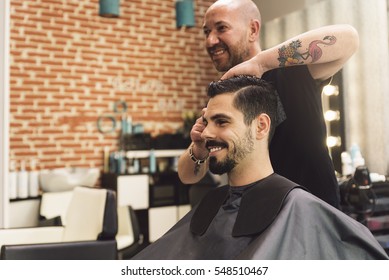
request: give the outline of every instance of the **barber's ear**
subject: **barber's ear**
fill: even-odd
[[[266,114],[261,114],[257,117],[256,122],[256,135],[257,139],[261,139],[268,136],[270,129],[271,121],[270,117]]]
[[[250,23],[250,40],[253,41],[257,41],[259,37],[261,27],[261,23],[257,20],[252,19]]]

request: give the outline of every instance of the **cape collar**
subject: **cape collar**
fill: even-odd
[[[232,234],[235,237],[259,234],[265,230],[275,219],[282,207],[284,201],[291,190],[297,187],[302,187],[297,184],[275,173],[258,182],[252,187],[243,193],[241,203],[233,229]],[[227,198],[229,191],[229,186],[223,186],[210,191],[200,202],[192,217],[190,227],[191,232],[196,235],[203,235]]]

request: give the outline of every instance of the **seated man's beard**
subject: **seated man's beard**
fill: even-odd
[[[236,161],[234,159],[230,158],[227,155],[227,158],[222,161],[220,161],[218,162],[216,157],[210,157],[209,162],[209,169],[213,174],[217,174],[222,175],[222,174],[230,172],[236,165]]]
[[[220,174],[228,173],[234,169],[238,164],[242,160],[249,154],[254,150],[254,139],[251,134],[249,129],[247,129],[243,138],[236,142],[233,150],[228,152],[226,158],[220,161],[218,161],[216,157],[212,156],[209,159],[209,169],[212,173],[222,175]],[[209,146],[212,144],[217,143],[216,141],[210,141],[206,144]],[[224,145],[228,149],[229,145],[225,144]]]

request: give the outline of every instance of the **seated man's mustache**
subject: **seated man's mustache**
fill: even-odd
[[[206,148],[209,149],[213,147],[217,147],[228,148],[228,144],[227,143],[214,140],[208,140],[206,143]]]

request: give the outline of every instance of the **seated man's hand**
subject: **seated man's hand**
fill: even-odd
[[[198,158],[204,158],[208,155],[208,151],[205,146],[205,141],[201,136],[202,133],[205,128],[205,125],[203,121],[203,115],[206,109],[205,107],[202,111],[202,116],[197,119],[191,130],[190,135],[191,139],[193,143],[193,152],[197,159]]]

